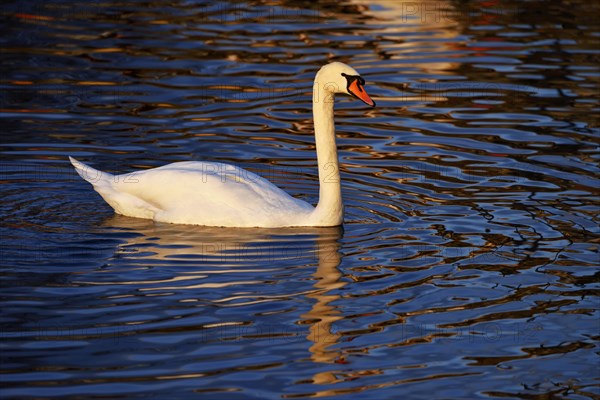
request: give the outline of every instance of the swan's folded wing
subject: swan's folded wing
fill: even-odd
[[[168,220],[172,222],[189,223],[200,220],[207,224],[230,226],[252,224],[257,220],[278,220],[282,218],[289,218],[290,214],[312,212],[312,206],[291,196],[262,177],[237,167],[217,163],[183,162],[168,165],[163,167],[117,176],[113,186],[120,192],[129,194],[162,211],[156,216],[160,220]]]

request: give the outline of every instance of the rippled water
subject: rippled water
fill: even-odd
[[[598,225],[599,41],[598,4],[593,2],[442,2],[360,1],[310,2],[257,0],[249,2],[66,2],[11,2],[2,4],[2,134],[0,171],[2,256],[1,394],[2,398],[185,398],[200,394],[212,399],[333,397],[381,399],[404,398],[599,398]],[[353,99],[337,98],[336,111],[346,217],[343,229],[223,229],[172,225],[118,216],[68,165],[67,154],[107,171],[124,172],[190,159],[229,162],[259,173],[294,195],[314,203],[318,195],[310,96],[315,70],[332,59],[346,62],[361,72],[378,107],[371,110]]]

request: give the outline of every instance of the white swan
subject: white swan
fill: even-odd
[[[374,107],[375,103],[365,91],[363,78],[352,68],[342,63],[334,62],[321,68],[316,75],[313,88],[313,113],[320,188],[319,201],[316,207],[293,197],[271,183],[255,174],[232,165],[207,162],[178,162],[156,168],[119,175],[114,175],[96,170],[70,157],[71,162],[80,176],[93,185],[95,189],[118,214],[171,223],[231,227],[290,227],[307,226],[320,227],[341,225],[343,218],[343,209],[335,134],[333,111],[335,93],[343,93],[351,95]]]

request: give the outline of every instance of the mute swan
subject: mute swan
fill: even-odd
[[[334,62],[322,67],[316,75],[313,88],[313,116],[320,188],[319,201],[316,207],[291,196],[262,177],[232,165],[209,162],[178,162],[156,168],[119,175],[114,175],[94,169],[69,156],[71,162],[80,176],[93,185],[95,189],[118,214],[170,223],[231,227],[287,227],[310,226],[316,227],[337,226],[343,222],[343,210],[333,114],[335,93],[345,93],[357,98],[373,108],[375,103],[364,90],[365,81],[354,69],[340,62]]]

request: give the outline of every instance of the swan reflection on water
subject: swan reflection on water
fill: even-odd
[[[167,291],[183,298],[179,301],[202,307],[229,307],[264,302],[305,298],[310,305],[310,310],[297,314],[280,314],[281,326],[293,326],[288,332],[275,332],[276,335],[299,336],[306,335],[311,360],[318,363],[334,363],[343,361],[342,353],[333,349],[339,340],[341,335],[335,331],[334,323],[343,318],[342,312],[332,303],[342,297],[335,292],[346,285],[342,273],[338,268],[341,262],[340,243],[343,233],[343,227],[270,229],[256,228],[245,229],[186,226],[157,223],[147,220],[114,215],[104,221],[101,228],[116,232],[124,237],[124,242],[116,249],[114,257],[119,257],[122,265],[125,257],[136,268],[155,268],[166,274],[156,279],[156,274],[143,275],[141,281],[84,282],[90,284],[132,285],[141,295],[161,293]],[[305,280],[314,280],[314,284],[287,288],[281,284],[273,295],[256,291],[256,285],[276,284],[279,275],[292,273],[305,268],[311,268]],[[316,373],[312,382],[319,383],[333,382],[335,378],[330,372]],[[227,326],[228,321],[204,324],[201,329],[212,329]],[[209,340],[224,332],[220,332],[214,336],[201,334]],[[249,330],[238,330],[248,337]],[[124,273],[118,273],[118,277],[130,276]],[[256,320],[248,323],[252,325],[261,322]],[[205,289],[216,289],[209,292]]]

